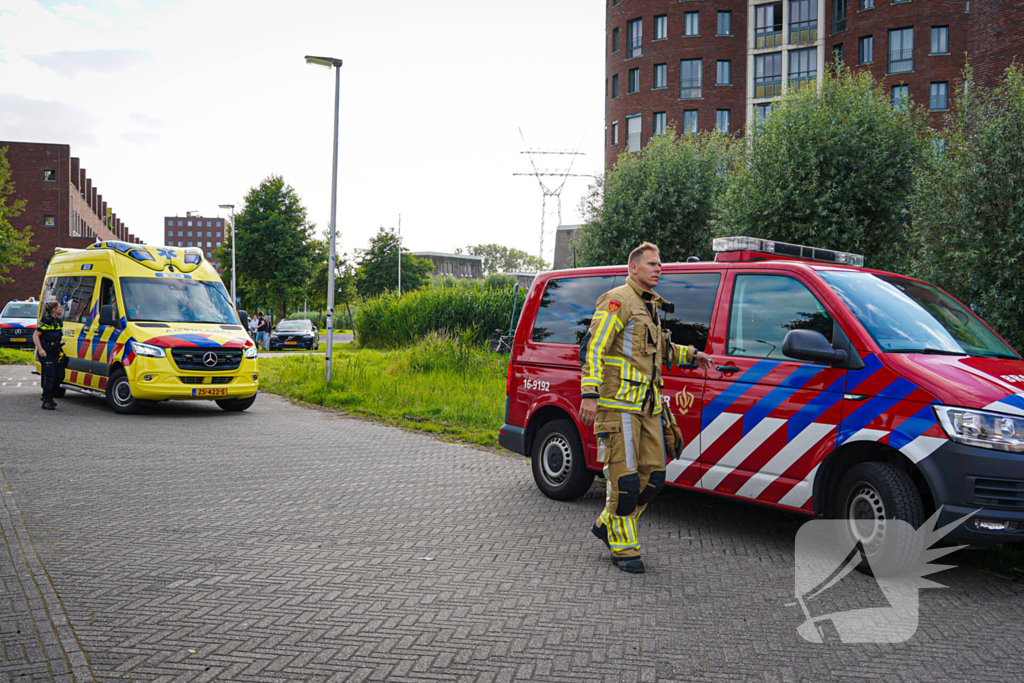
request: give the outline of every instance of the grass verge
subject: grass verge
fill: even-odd
[[[5,348],[0,348],[0,365],[11,364],[33,363],[33,352],[28,350]]]
[[[360,349],[336,344],[331,383],[325,386],[323,356],[298,355],[260,360],[261,388],[286,397],[400,425],[407,428],[484,446],[497,446],[497,433],[503,422],[507,358],[449,338],[435,335],[409,348],[391,351]]]

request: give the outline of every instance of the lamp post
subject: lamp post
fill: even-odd
[[[331,378],[333,352],[334,298],[336,259],[336,214],[337,192],[338,152],[338,141],[340,98],[340,69],[342,65],[342,60],[336,58],[311,56],[307,55],[305,59],[307,64],[319,65],[335,69],[336,77],[336,91],[334,117],[334,133],[331,208],[330,237],[329,241],[327,309],[326,321],[327,329],[327,339],[325,365],[325,381],[329,382]]]
[[[234,204],[223,204],[218,207],[224,209],[230,209],[231,213],[232,254],[232,273],[231,290],[232,304],[237,310],[236,281],[237,277],[236,272],[236,260],[235,256],[236,250],[236,236],[234,212]]]

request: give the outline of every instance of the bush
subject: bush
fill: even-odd
[[[360,346],[372,348],[390,348],[411,345],[433,333],[463,336],[464,340],[482,344],[498,329],[507,329],[512,311],[512,288],[488,290],[480,287],[456,286],[449,288],[427,288],[398,296],[390,292],[362,304],[356,322],[356,333]],[[521,307],[524,297],[520,294],[517,310]]]
[[[418,343],[407,349],[404,355],[394,367],[395,371],[408,371],[421,373],[438,371],[463,375],[476,367],[480,350],[471,345],[470,341],[466,336],[458,337],[434,331]]]
[[[484,278],[484,287],[487,289],[499,289],[511,287],[515,285],[517,281],[515,276],[503,273],[493,273]]]

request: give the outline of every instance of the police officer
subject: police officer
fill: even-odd
[[[606,482],[606,506],[591,531],[610,548],[614,565],[629,573],[644,573],[636,527],[638,517],[664,485],[666,454],[663,430],[660,369],[663,363],[695,363],[705,371],[713,365],[710,357],[691,346],[683,348],[668,341],[660,326],[659,309],[673,307],[653,290],[660,280],[661,262],[658,247],[645,241],[630,253],[626,284],[607,292],[598,299],[592,322],[580,348],[582,400],[579,415],[584,424],[591,425],[598,440],[598,459],[603,463]]]
[[[42,409],[54,410],[56,406],[53,396],[54,389],[60,387],[64,379],[65,358],[63,353],[62,322],[61,318],[63,311],[59,302],[51,301],[43,305],[43,315],[33,335],[33,340],[41,366],[42,386]]]

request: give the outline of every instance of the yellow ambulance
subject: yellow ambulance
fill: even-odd
[[[254,403],[258,387],[257,348],[246,334],[247,317],[237,312],[214,266],[204,259],[202,249],[147,246],[107,240],[82,249],[56,249],[47,269],[40,301],[59,301],[63,309],[63,347],[67,360],[64,382],[55,397],[68,389],[104,398],[117,413],[136,413],[145,403],[168,400],[214,400],[226,411],[243,411]]]

